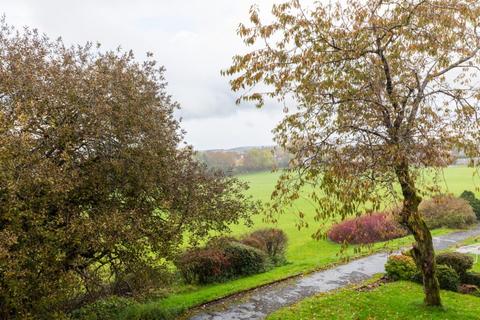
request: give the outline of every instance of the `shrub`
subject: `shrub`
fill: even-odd
[[[267,270],[269,266],[267,254],[260,250],[238,242],[229,242],[223,246],[224,253],[226,258],[229,263],[229,267],[226,271],[229,278],[234,278],[240,276],[249,275],[263,272]]]
[[[188,283],[199,283],[203,284],[222,281],[226,279],[227,275],[226,272],[230,267],[231,264],[227,258],[224,251],[220,248],[207,247],[205,248],[197,248],[189,250],[182,254],[176,262],[176,265],[184,279]]]
[[[474,193],[470,191],[464,191],[459,197],[465,200],[471,205],[474,212],[476,216],[477,220],[480,220],[480,200],[476,198]]]
[[[432,199],[424,201],[420,204],[419,210],[428,226],[431,229],[443,227],[456,228],[464,228],[476,222],[476,217],[471,206],[466,200],[455,197],[451,195],[440,195],[432,198]]]
[[[412,257],[404,255],[392,255],[388,257],[388,259],[385,268],[388,278],[395,280],[411,280],[417,271],[416,265]]]
[[[203,284],[223,281],[241,276],[254,274],[266,271],[270,265],[268,256],[265,252],[258,249],[241,243],[231,238],[216,238],[208,243],[206,247],[192,249],[182,254],[176,262],[177,266],[186,283],[198,283]]]
[[[458,290],[458,292],[464,294],[468,294],[478,296],[480,293],[478,287],[474,285],[466,284],[460,284]]]
[[[110,297],[106,298],[87,305],[79,309],[75,310],[71,313],[71,319],[88,320],[113,320],[118,319],[118,315],[122,310],[129,306],[131,306],[136,303],[131,299],[115,296]]]
[[[436,265],[436,273],[439,284],[441,289],[453,291],[458,291],[458,287],[460,283],[460,277],[454,269],[447,265]],[[413,277],[412,276],[412,281],[420,283],[424,282],[423,281],[423,277],[420,271],[417,271]]]
[[[480,287],[480,273],[472,272],[466,272],[462,277],[462,282],[466,284],[474,285],[478,287]]]
[[[472,257],[466,254],[455,252],[446,252],[448,253],[443,253],[436,256],[436,261],[437,265],[447,265],[454,269],[462,277],[468,270],[472,268],[474,261]]]
[[[333,226],[328,233],[328,237],[333,241],[339,243],[364,244],[390,240],[407,235],[407,231],[395,220],[391,214],[385,213],[376,213],[374,214],[361,216],[354,219],[344,221]]]
[[[443,289],[453,291],[458,291],[458,287],[460,283],[460,277],[456,271],[454,269],[447,265],[437,265],[436,271],[437,278],[439,282],[440,288]]]
[[[288,239],[286,235],[282,230],[273,228],[265,229],[258,230],[243,238],[241,242],[246,245],[256,248],[263,251],[267,253],[271,260],[275,265],[283,264],[286,260],[285,257],[285,253]]]

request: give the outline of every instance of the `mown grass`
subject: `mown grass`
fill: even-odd
[[[300,199],[295,203],[296,209],[302,210],[306,215],[306,220],[311,228],[298,230],[296,226],[298,219],[294,213],[287,214],[280,216],[276,225],[267,224],[262,221],[264,217],[260,216],[253,217],[255,227],[249,228],[243,225],[232,226],[232,235],[240,235],[262,227],[276,227],[285,231],[289,239],[289,245],[286,253],[288,264],[271,270],[267,272],[231,281],[226,283],[214,284],[203,286],[190,286],[180,285],[175,287],[167,298],[157,300],[135,306],[131,312],[153,314],[157,310],[167,310],[176,313],[200,304],[292,276],[323,268],[333,263],[337,263],[343,258],[340,254],[341,246],[326,239],[318,240],[313,239],[312,235],[318,226],[322,224],[327,227],[333,223],[333,219],[328,219],[321,222],[315,222],[313,215],[314,209],[308,199]],[[473,170],[465,167],[453,167],[445,170],[445,190],[458,195],[464,190],[474,190]],[[251,187],[248,192],[259,200],[268,201],[279,174],[264,172],[239,176],[244,180],[249,182]],[[412,240],[411,236],[403,239],[399,239],[383,244],[378,244],[370,248],[366,248],[361,252],[357,252],[358,248],[353,246],[348,248],[344,254],[351,257],[388,248],[396,248],[410,244]],[[434,230],[435,236],[452,231],[445,229]]]
[[[480,319],[480,298],[442,290],[441,294],[444,306],[443,308],[424,306],[423,301],[424,296],[422,286],[412,282],[400,281],[383,285],[370,291],[362,292],[351,289],[346,289],[306,299],[297,304],[280,310],[270,315],[267,320],[311,320],[318,319],[359,320],[363,319],[376,320],[387,319],[391,320],[420,319],[430,320],[441,319]]]

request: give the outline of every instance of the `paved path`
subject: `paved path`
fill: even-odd
[[[292,304],[310,296],[364,281],[376,274],[384,272],[384,266],[389,253],[377,253],[328,270],[320,271],[298,278],[257,289],[243,299],[228,299],[214,303],[189,319],[194,320],[228,320],[263,319],[269,314],[281,308]],[[434,238],[435,249],[442,250],[454,245],[463,240],[480,234],[480,225],[465,231],[452,233]]]

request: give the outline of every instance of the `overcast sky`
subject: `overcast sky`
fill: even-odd
[[[235,106],[236,95],[230,91],[227,78],[220,76],[220,70],[230,65],[232,56],[245,50],[242,41],[236,34],[238,24],[247,20],[249,7],[256,2],[265,14],[269,13],[274,0],[129,0],[0,0],[0,10],[6,17],[7,23],[20,27],[25,26],[36,28],[52,38],[62,37],[66,43],[84,43],[88,41],[99,41],[104,48],[115,48],[120,45],[125,49],[132,49],[138,59],[143,59],[146,52],[153,52],[155,57],[167,70],[168,90],[183,107],[178,116],[183,118],[182,126],[187,132],[186,141],[198,149],[228,148],[240,146],[269,145],[273,143],[271,130],[282,118],[282,109],[280,105],[272,104],[262,110],[246,105]]]

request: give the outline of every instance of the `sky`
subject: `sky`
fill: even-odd
[[[5,15],[7,23],[19,27],[27,26],[36,29],[52,38],[61,37],[68,44],[83,44],[88,41],[100,42],[105,49],[113,49],[119,46],[127,50],[132,49],[138,59],[143,60],[147,52],[152,52],[156,60],[167,69],[166,76],[169,84],[168,91],[181,106],[181,110],[177,112],[177,117],[182,118],[181,127],[187,131],[185,140],[199,150],[268,145],[273,144],[271,131],[282,118],[282,108],[281,104],[271,103],[261,110],[247,104],[235,105],[237,94],[230,91],[227,78],[221,76],[219,71],[229,66],[233,55],[244,52],[246,48],[236,33],[239,22],[247,22],[249,9],[252,4],[257,4],[265,15],[269,14],[272,4],[280,0],[135,0],[0,0],[0,15]]]

